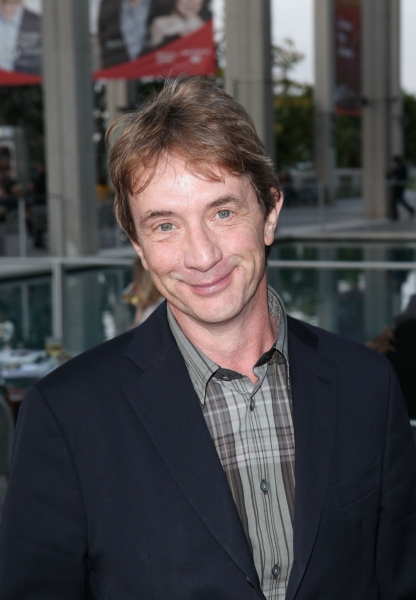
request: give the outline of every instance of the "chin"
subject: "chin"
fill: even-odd
[[[228,302],[222,302],[217,304],[195,307],[193,313],[196,319],[202,322],[213,324],[220,324],[231,320],[241,312],[242,308],[240,305],[236,306]]]

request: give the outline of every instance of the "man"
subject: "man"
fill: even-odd
[[[272,243],[283,199],[271,163],[247,113],[229,96],[206,81],[186,80],[167,85],[159,96],[138,113],[123,118],[124,130],[111,150],[110,167],[116,191],[116,214],[158,289],[167,299],[143,325],[70,361],[36,385],[24,399],[17,428],[11,479],[0,526],[0,600],[61,599],[249,600],[257,598],[299,600],[396,600],[416,597],[416,457],[406,412],[394,374],[384,356],[286,316],[279,296],[266,286],[265,251]]]
[[[102,0],[100,9],[98,30],[101,49],[101,57],[102,67],[107,68],[125,62],[135,60],[144,51],[147,39],[147,27],[151,0]]]
[[[398,155],[393,157],[393,167],[388,177],[392,182],[392,186],[391,190],[392,194],[392,200],[391,219],[396,221],[399,217],[399,206],[401,203],[408,212],[410,216],[414,216],[415,210],[406,200],[404,197],[404,193],[406,188],[407,178],[407,167],[402,157]]]
[[[40,17],[35,13],[27,9],[23,5],[22,0],[0,0],[0,69],[11,71],[15,71],[33,74],[40,74],[41,70],[42,51]]]

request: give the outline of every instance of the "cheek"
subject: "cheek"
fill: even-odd
[[[263,228],[252,223],[248,223],[246,227],[242,230],[240,229],[232,231],[230,236],[224,236],[223,243],[224,247],[228,247],[236,253],[242,254],[262,252],[264,248],[264,233]]]
[[[181,263],[178,251],[172,246],[165,244],[160,244],[160,247],[152,248],[150,252],[147,255],[147,261],[149,266],[149,270],[159,277],[162,278],[179,267]]]

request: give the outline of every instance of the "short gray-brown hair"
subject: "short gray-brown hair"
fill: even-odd
[[[184,159],[191,171],[212,180],[219,181],[218,169],[236,175],[247,176],[253,185],[265,217],[270,213],[277,200],[270,188],[275,188],[280,194],[280,186],[271,161],[256,131],[252,120],[244,108],[225,92],[207,80],[200,78],[180,78],[172,82],[166,83],[160,93],[135,112],[121,117],[110,126],[106,138],[108,143],[113,131],[121,126],[122,133],[110,150],[109,167],[115,191],[114,211],[119,224],[133,241],[138,242],[136,230],[130,207],[131,196],[137,196],[149,184],[157,164],[162,157],[176,155]]]

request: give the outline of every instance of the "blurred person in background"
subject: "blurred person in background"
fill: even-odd
[[[100,7],[98,26],[98,32],[100,43],[102,68],[106,68],[114,65],[133,60],[139,57],[146,47],[148,18],[152,0],[102,0]]]
[[[47,228],[46,203],[47,189],[46,187],[47,183],[45,163],[39,161],[36,166],[36,170],[34,176],[28,184],[28,189],[26,194],[27,198],[27,204],[26,219],[28,232],[33,238],[35,248],[45,248],[44,236]]]
[[[393,157],[393,166],[387,178],[391,181],[391,220],[398,220],[399,216],[399,208],[400,204],[408,211],[409,215],[413,217],[415,213],[415,209],[404,197],[407,181],[407,167],[402,157],[398,155]]]
[[[169,2],[164,2],[160,7],[156,2],[154,11],[155,15],[151,15],[149,29],[150,33],[149,38],[149,43],[151,49],[165,44],[192,33],[204,25],[205,21],[212,17],[208,8],[209,2],[206,0],[172,0]],[[161,15],[162,6],[164,10]]]
[[[11,159],[9,147],[3,146],[0,149],[0,221],[5,221],[8,211],[17,209],[17,199],[15,194],[17,182],[12,176],[11,171]]]
[[[137,326],[142,324],[154,311],[161,303],[164,299],[154,284],[148,271],[144,269],[142,262],[138,257],[134,263],[134,278],[132,282],[123,293],[124,299],[135,307],[135,314],[132,326]]]
[[[15,71],[33,74],[40,74],[42,57],[41,29],[40,16],[26,8],[22,0],[0,0],[0,68],[9,71]]]

